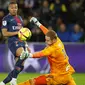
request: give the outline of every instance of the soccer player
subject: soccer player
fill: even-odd
[[[49,62],[50,68],[50,73],[48,74],[42,75],[36,78],[28,80],[17,85],[76,85],[76,84],[74,80],[71,75],[71,74],[75,72],[73,68],[69,63],[69,60],[65,50],[64,46],[62,42],[58,37],[55,31],[51,30],[49,30],[45,27],[34,17],[32,17],[30,21],[30,22],[34,22],[43,32],[45,35],[46,44],[47,44],[46,48],[45,48],[42,50],[38,52],[32,53],[34,54],[30,53],[29,54],[29,58],[40,58],[44,56],[46,56]]]
[[[0,81],[0,85],[4,85],[8,83],[9,81],[11,85],[17,85],[17,82],[16,82],[18,74],[23,70],[24,66],[25,65],[23,65],[27,55],[26,52],[29,50],[25,50],[25,48],[28,49],[26,46],[28,46],[24,43],[26,42],[20,41],[18,38],[18,34],[17,36],[19,29],[21,29],[23,26],[23,21],[21,17],[17,14],[18,10],[18,6],[16,2],[10,2],[8,7],[9,13],[8,15],[3,18],[2,23],[2,32],[3,36],[8,37],[8,46],[12,53],[14,54],[16,62],[15,66],[13,71],[9,73],[9,74],[1,83]]]

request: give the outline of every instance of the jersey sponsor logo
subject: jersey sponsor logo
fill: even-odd
[[[12,26],[13,31],[14,30],[18,30],[22,28],[22,26]]]
[[[18,30],[22,28],[22,24],[21,23],[17,23],[18,26],[12,26],[13,30]]]
[[[2,21],[2,25],[5,26],[7,25],[7,21]]]

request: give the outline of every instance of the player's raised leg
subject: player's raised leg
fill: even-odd
[[[24,66],[24,62],[26,58],[26,52],[25,52],[23,47],[21,47],[17,49],[16,54],[16,55],[20,57],[16,57],[16,61],[17,60],[15,65],[15,69],[13,70],[12,79],[10,83],[12,85],[16,85],[17,84],[16,81],[18,74],[23,70]]]
[[[16,55],[20,57],[16,57],[16,62],[14,70],[11,72],[9,74],[3,81],[0,85],[2,85],[3,82],[3,85],[4,85],[9,82],[11,83],[9,84],[13,85],[17,85],[17,77],[19,73],[23,70],[24,66],[23,67],[24,63],[25,59],[26,59],[25,56],[25,52],[23,47],[19,47],[16,52]],[[12,82],[10,82],[10,81],[11,81]]]

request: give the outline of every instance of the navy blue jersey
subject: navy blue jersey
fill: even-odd
[[[13,16],[9,14],[3,18],[2,23],[2,29],[5,29],[3,28],[7,29],[8,32],[12,32],[19,31],[19,30],[23,25],[23,21],[21,17],[19,16]],[[12,36],[8,37],[8,44],[14,43],[13,42],[18,40],[18,35],[14,35],[16,36]]]
[[[23,28],[23,21],[21,17],[19,16],[13,16],[9,14],[3,18],[2,23],[2,29],[7,29],[8,32],[14,32],[19,31],[22,26]],[[17,48],[21,47],[25,47],[25,43],[24,42],[20,42],[18,38],[18,35],[14,35],[16,36],[12,36],[8,37],[8,46],[10,50],[11,50],[14,55],[16,54],[16,52]]]

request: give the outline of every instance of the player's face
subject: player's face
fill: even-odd
[[[48,46],[52,45],[53,43],[53,41],[49,38],[51,37],[45,36],[45,41]]]
[[[17,4],[10,4],[8,9],[9,9],[10,14],[14,16],[17,15],[18,8]]]

